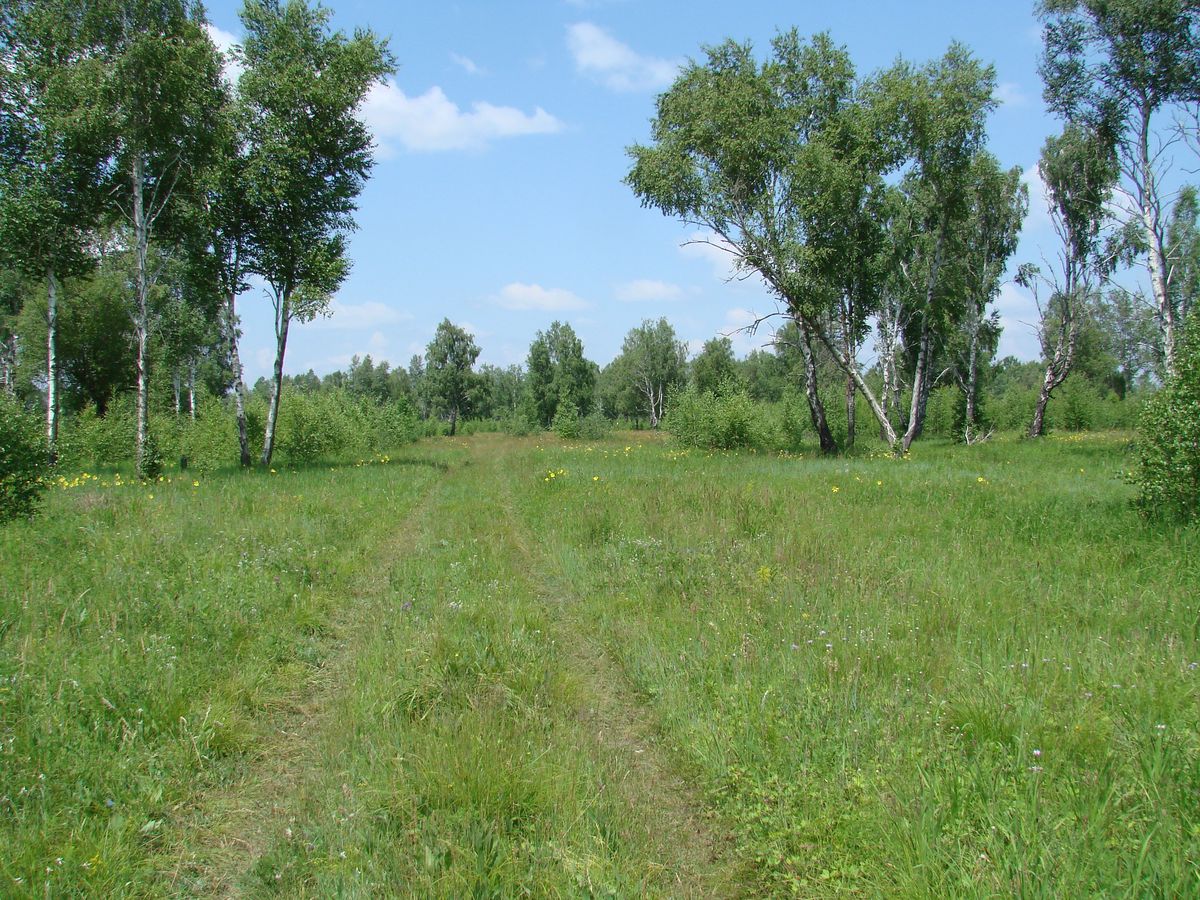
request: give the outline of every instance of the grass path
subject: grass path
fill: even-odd
[[[202,797],[178,828],[178,841],[169,854],[170,866],[166,876],[174,893],[237,896],[250,868],[276,837],[287,810],[288,799],[303,785],[307,767],[313,765],[313,744],[355,653],[371,620],[361,615],[366,605],[384,589],[379,575],[389,559],[411,552],[416,531],[442,483],[435,479],[428,484],[405,518],[385,531],[381,545],[370,553],[374,561],[366,566],[335,614],[328,643],[330,656],[259,725],[259,743],[250,764],[237,781]]]
[[[376,560],[355,583],[333,631],[336,648],[303,693],[281,710],[245,779],[205,799],[182,831],[170,878],[176,892],[228,895],[398,892],[424,896],[596,895],[733,896],[743,892],[728,857],[729,843],[657,739],[655,722],[586,625],[570,586],[520,516],[514,497],[514,459],[487,438],[471,441],[466,459],[439,478],[371,556]]]
[[[721,897],[741,894],[740,875],[733,863],[729,836],[715,824],[698,791],[679,772],[678,763],[661,744],[657,725],[649,709],[637,698],[625,673],[615,664],[582,611],[574,588],[560,566],[535,549],[538,545],[528,523],[522,520],[514,503],[510,472],[496,472],[495,481],[503,486],[502,516],[512,524],[510,534],[523,560],[530,591],[544,603],[558,607],[556,638],[566,649],[571,666],[583,676],[588,690],[585,720],[594,734],[598,751],[626,761],[627,769],[620,785],[631,808],[654,819],[653,833],[660,837],[664,869],[681,896]],[[494,470],[500,456],[494,452],[489,454]]]

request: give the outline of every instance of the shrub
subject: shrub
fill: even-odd
[[[7,396],[0,396],[0,522],[34,515],[41,495],[46,486],[42,476],[49,473],[48,450],[39,419],[25,410],[18,402]]]
[[[684,446],[705,449],[765,448],[780,444],[780,438],[773,423],[767,421],[764,408],[756,403],[742,386],[730,385],[718,393],[699,391],[693,384],[674,397],[663,426]]]
[[[597,440],[605,437],[612,431],[612,422],[598,410],[594,410],[579,421],[579,437],[588,440]]]
[[[569,399],[564,399],[559,402],[552,424],[552,428],[561,438],[570,440],[579,439],[581,430],[579,410],[577,405]]]
[[[135,447],[136,427],[132,397],[123,397],[110,403],[106,415],[102,417],[98,416],[94,407],[88,405],[77,415],[63,421],[60,451],[62,459],[77,465],[114,465],[132,461]]]
[[[1139,489],[1137,502],[1143,513],[1150,517],[1189,520],[1200,518],[1200,316],[1193,314],[1178,346],[1175,375],[1145,405],[1140,419],[1137,449],[1138,464],[1132,479]]]

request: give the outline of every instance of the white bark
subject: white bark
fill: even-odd
[[[269,466],[273,454],[278,413],[281,396],[284,358],[291,314],[290,303],[290,291],[285,290],[276,295],[275,321],[277,344],[273,374],[272,391],[264,439],[264,445],[260,461],[264,467]]]
[[[57,316],[58,282],[53,269],[47,268],[47,387],[46,426],[47,444],[52,461],[56,458],[58,430],[58,369],[56,345],[57,341]]]
[[[131,204],[135,257],[135,292],[134,329],[136,357],[136,466],[139,474],[145,474],[146,452],[148,437],[148,338],[149,318],[148,305],[149,277],[147,269],[149,234],[149,224],[144,201],[144,161],[140,153],[134,153],[131,176],[132,199]]]

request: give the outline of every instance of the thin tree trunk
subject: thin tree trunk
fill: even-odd
[[[1063,383],[1069,374],[1072,366],[1080,328],[1077,317],[1070,308],[1070,300],[1064,306],[1063,321],[1060,322],[1054,353],[1048,363],[1028,434],[1031,439],[1043,436],[1044,430],[1045,411],[1053,390]]]
[[[273,388],[269,408],[261,462],[264,467],[269,467],[273,453],[278,412],[281,397],[284,359],[288,330],[290,322],[290,291],[285,290],[280,297],[276,317],[276,328],[277,344],[273,375]]]
[[[847,422],[846,449],[852,448],[855,441],[855,398],[856,390],[853,378],[847,374],[845,400],[846,404]],[[847,297],[841,305],[840,313],[845,355],[849,359],[857,354],[851,335],[852,301]]]
[[[15,393],[16,337],[11,334],[4,338],[3,342],[0,346],[0,381],[5,392],[10,395]]]
[[[189,363],[188,391],[189,413],[190,420],[194,422],[196,417],[196,394],[195,390],[196,374],[196,361],[193,356]]]
[[[922,431],[928,393],[929,367],[929,360],[931,348],[931,335],[927,320],[923,315],[921,334],[918,347],[918,354],[914,375],[908,425],[903,437],[902,448],[906,452]]]
[[[964,429],[965,442],[969,445],[973,441],[977,411],[977,402],[976,398],[977,386],[978,352],[978,330],[977,323],[971,332],[968,359],[968,368],[966,390],[966,405]]]
[[[176,366],[172,374],[174,413],[177,420],[180,416],[182,411],[182,381],[181,374]]]
[[[455,436],[458,416],[458,407],[453,407],[450,412],[450,427],[449,436]]]
[[[136,381],[136,436],[135,451],[136,467],[139,475],[151,474],[146,471],[147,463],[146,450],[149,437],[148,430],[148,292],[149,288],[147,266],[149,228],[144,207],[144,161],[138,152],[134,156],[131,173],[132,207],[135,253],[135,295],[134,328],[136,359],[135,365]]]
[[[927,280],[924,305],[922,312],[921,336],[918,350],[917,367],[914,375],[909,420],[902,444],[903,450],[907,452],[913,441],[922,433],[929,390],[929,373],[932,337],[929,322],[942,262],[948,225],[943,212],[932,262]]]
[[[837,345],[817,320],[805,320],[808,326],[835,358],[844,371],[853,379],[858,390],[864,397],[880,425],[882,438],[894,452],[898,452],[899,439],[894,428],[878,398],[863,377],[854,358],[844,356]]]
[[[46,430],[48,451],[51,464],[57,460],[58,415],[58,397],[57,386],[58,380],[57,345],[57,318],[58,284],[57,278],[52,268],[47,268],[47,387]]]
[[[821,453],[826,455],[836,453],[838,448],[829,427],[825,409],[818,390],[818,376],[814,353],[811,345],[810,332],[803,322],[797,321],[800,335],[800,347],[804,363],[805,388],[811,420],[818,437]]]
[[[226,325],[229,343],[229,359],[234,381],[233,386],[235,413],[237,424],[241,466],[245,468],[252,465],[252,457],[249,446],[245,408],[246,390],[238,346],[237,320],[235,307],[236,296],[232,290],[226,293]]]
[[[1149,146],[1151,111],[1144,105],[1141,112],[1138,148],[1139,161],[1142,177],[1140,211],[1148,249],[1147,260],[1152,290],[1158,311],[1163,338],[1164,358],[1168,376],[1175,374],[1176,338],[1177,327],[1175,307],[1169,294],[1167,258],[1160,229],[1161,223],[1161,206],[1158,199],[1158,188]]]

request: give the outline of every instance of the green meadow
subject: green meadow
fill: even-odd
[[[1128,434],[1088,433],[1033,442],[999,438],[973,448],[926,440],[901,461],[868,450],[837,459],[686,451],[652,433],[626,433],[595,442],[482,435],[424,440],[392,454],[336,466],[171,476],[146,485],[107,473],[64,473],[37,519],[5,525],[0,560],[0,894],[17,896],[606,897],[836,896],[976,897],[1198,896],[1200,885],[1200,531],[1145,523],[1130,506]]]

